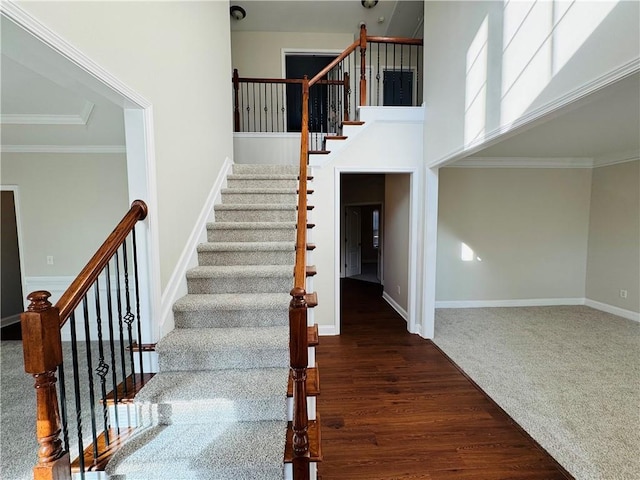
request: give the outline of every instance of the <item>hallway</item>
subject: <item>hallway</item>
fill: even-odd
[[[347,279],[342,282],[342,335],[334,337],[323,337],[316,353],[321,373],[321,393],[318,404],[322,427],[324,460],[319,467],[319,477],[323,480],[424,479],[443,480],[456,479],[481,480],[526,479],[560,480],[572,478],[499,408],[444,356],[433,343],[406,332],[405,322],[381,299],[381,285]]]

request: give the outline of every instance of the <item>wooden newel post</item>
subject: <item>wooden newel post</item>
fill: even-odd
[[[361,57],[360,74],[360,101],[359,106],[365,106],[367,102],[366,101],[367,86],[366,85],[366,60],[367,38],[366,25],[361,24],[360,29],[360,53]]]
[[[39,446],[38,453],[38,464],[33,468],[34,480],[64,480],[71,479],[69,456],[63,449],[60,437],[61,426],[56,386],[56,370],[62,363],[62,352],[60,330],[60,320],[58,308],[52,306],[48,300],[50,293],[46,291],[34,291],[26,297],[31,302],[27,311],[21,314],[21,322],[25,370],[35,378],[37,416],[36,421],[36,435]]]
[[[239,77],[238,70],[234,68],[233,73],[233,77],[234,99],[234,132],[240,132],[240,122],[239,99]]]
[[[293,479],[298,480],[309,480],[309,463],[310,455],[309,446],[306,380],[308,360],[307,321],[307,305],[305,299],[305,290],[296,286],[291,292],[292,298],[289,309],[290,331],[290,353],[291,369],[293,380],[293,400],[294,404],[293,423]]]

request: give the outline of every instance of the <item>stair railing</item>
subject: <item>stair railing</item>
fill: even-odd
[[[359,38],[310,81],[309,125],[310,129],[309,147],[311,151],[325,151],[324,139],[328,136],[340,135],[342,124],[346,121],[354,120],[358,106],[416,106],[422,103],[421,83],[423,74],[422,39],[370,36],[366,32],[366,25],[361,25]],[[300,91],[301,79],[284,79],[240,77],[236,68],[233,74],[234,104],[234,132],[301,132],[301,98]]]
[[[368,42],[374,46],[377,63],[381,58],[381,48],[385,49],[387,57],[385,66],[389,67],[388,58],[388,45],[393,45],[393,53],[396,54],[396,45],[400,45],[399,57],[392,58],[393,66],[389,71],[398,71],[403,74],[397,79],[400,83],[408,78],[404,74],[406,65],[408,71],[412,71],[411,56],[405,61],[405,46],[422,46],[422,39],[400,39],[388,37],[366,37],[366,26],[362,25],[359,39],[350,46],[310,80],[306,76],[301,80],[288,80],[290,84],[301,83],[301,142],[300,147],[296,247],[294,274],[294,286],[290,293],[292,297],[289,308],[290,338],[290,366],[293,383],[293,419],[292,423],[293,469],[293,480],[308,480],[310,475],[309,465],[311,456],[308,430],[309,426],[307,406],[306,381],[308,361],[307,312],[306,294],[307,242],[307,192],[308,162],[310,150],[318,145],[309,127],[314,125],[313,121],[315,102],[310,93],[314,87],[330,81],[332,77],[343,77],[344,98],[348,99],[351,92],[351,77],[349,73],[357,70],[353,67],[356,49],[360,47],[359,105],[367,105],[367,71],[371,72],[371,59],[367,64],[366,55]],[[346,100],[342,108],[325,110],[333,113],[344,112],[339,124],[349,119],[349,104]],[[234,88],[237,93],[241,83],[250,83],[250,79],[241,79],[234,69]],[[236,94],[234,119],[238,118],[238,98]],[[380,76],[377,74],[376,83],[379,91]],[[374,97],[369,93],[369,103],[373,102]],[[241,127],[236,120],[236,132]],[[400,91],[402,95],[404,85],[401,85]],[[422,63],[416,60],[416,67]],[[399,68],[395,67],[399,58]],[[268,80],[258,79],[258,83]],[[320,97],[320,104],[325,100]],[[369,83],[374,84],[370,78]]]
[[[35,480],[66,480],[72,478],[72,470],[84,479],[86,471],[98,469],[106,463],[108,452],[130,430],[118,417],[118,407],[109,411],[109,399],[118,404],[118,397],[139,386],[145,375],[143,371],[142,350],[135,345],[141,345],[140,310],[137,252],[135,225],[147,217],[147,206],[142,200],[136,200],[113,231],[54,306],[48,300],[51,295],[48,291],[34,291],[26,297],[31,303],[21,317],[25,371],[35,378],[37,419],[36,424],[36,436],[39,447],[33,473]],[[70,343],[62,341],[65,324],[69,329]],[[85,439],[84,422],[90,423],[90,439]],[[71,451],[77,449],[78,459],[72,464],[70,460]],[[81,362],[87,364],[87,371],[81,372],[79,366]],[[64,362],[67,355],[71,357],[71,368]],[[73,396],[66,394],[72,383]],[[83,320],[76,322],[76,313]],[[134,358],[136,348],[139,356]]]

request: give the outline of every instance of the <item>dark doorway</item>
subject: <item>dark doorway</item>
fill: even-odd
[[[336,56],[314,55],[286,55],[285,60],[286,79],[301,79],[306,75],[310,80],[333,60]],[[314,132],[327,132],[327,108],[328,90],[326,84],[317,84],[310,88],[309,97],[309,131]],[[287,85],[286,89],[287,97],[287,132],[301,132],[301,113],[302,88],[297,84]]]
[[[383,102],[384,106],[413,106],[413,71],[403,71],[385,70],[383,80]]]
[[[0,238],[1,301],[0,322],[2,329],[2,339],[11,339],[20,338],[20,314],[24,308],[23,302],[22,279],[18,238],[17,222],[14,191],[2,190],[0,200],[1,212],[0,216],[2,234]]]

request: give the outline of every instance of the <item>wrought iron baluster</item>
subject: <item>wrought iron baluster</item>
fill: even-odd
[[[380,77],[381,79],[380,70],[380,43],[378,43],[377,45],[376,43],[377,49],[377,59],[376,80],[376,93],[377,91],[376,100],[376,105],[379,106],[380,104]]]
[[[138,267],[137,259],[138,257],[137,250],[136,233],[135,228],[131,232],[132,245],[133,253],[134,285],[136,317],[137,329],[138,345],[139,347],[138,354],[140,366],[140,371],[141,381],[143,381],[144,376],[142,332],[141,319],[140,294],[139,284]]]
[[[257,126],[256,117],[256,112],[257,108],[256,101],[256,97],[255,93],[256,85],[255,83],[252,83],[253,99],[253,129],[250,131],[256,131],[256,124]]]
[[[89,384],[89,390],[91,421],[92,432],[93,452],[94,461],[96,461],[99,455],[97,444],[97,430],[95,414],[95,396],[93,374],[93,361],[91,357],[91,339],[88,304],[87,296],[83,296],[83,309],[86,349],[87,369]]]
[[[80,382],[79,375],[80,373],[78,355],[77,344],[76,321],[75,312],[72,312],[69,319],[71,338],[72,355],[73,377],[76,416],[76,420],[78,443],[78,453],[81,479],[84,480],[85,465],[84,456],[84,444],[82,428],[82,403],[80,393]]]
[[[126,323],[127,327],[130,363],[132,381],[132,385],[136,385],[136,376],[137,376],[135,367],[133,347],[133,324],[135,317],[131,311],[130,289],[129,284],[127,249],[126,240],[122,243],[123,255],[123,263],[124,275],[126,311],[124,318],[124,322]]]
[[[114,407],[113,407],[115,428],[119,433],[119,420],[118,403],[119,401],[117,388],[118,386],[116,366],[116,359],[114,335],[113,314],[112,302],[110,261],[107,263],[105,272],[106,276],[107,312],[108,319],[109,341],[111,360],[111,376]]]
[[[109,367],[104,360],[104,353],[102,329],[102,323],[99,286],[99,278],[95,280],[94,288],[96,315],[97,334],[99,355],[98,364],[95,370],[100,379],[101,395],[102,396],[103,422],[106,445],[110,445],[109,433],[108,410],[106,399],[107,395],[106,386],[106,377],[109,371]]]
[[[404,45],[400,45],[400,80],[399,78],[400,88],[399,93],[400,97],[399,104],[403,106],[404,90],[403,92],[404,87],[403,74],[403,51]]]
[[[67,403],[64,367],[64,363],[61,363],[58,368],[58,375],[60,390],[60,396],[59,401],[60,407],[60,411],[62,426],[64,449],[65,451],[69,452],[70,446],[69,442],[68,421]]]
[[[123,313],[122,304],[120,267],[120,263],[118,250],[116,250],[115,255],[116,277],[116,298],[119,334],[120,354],[120,359],[123,381],[123,391],[124,395],[128,395],[126,360],[125,347]]]

